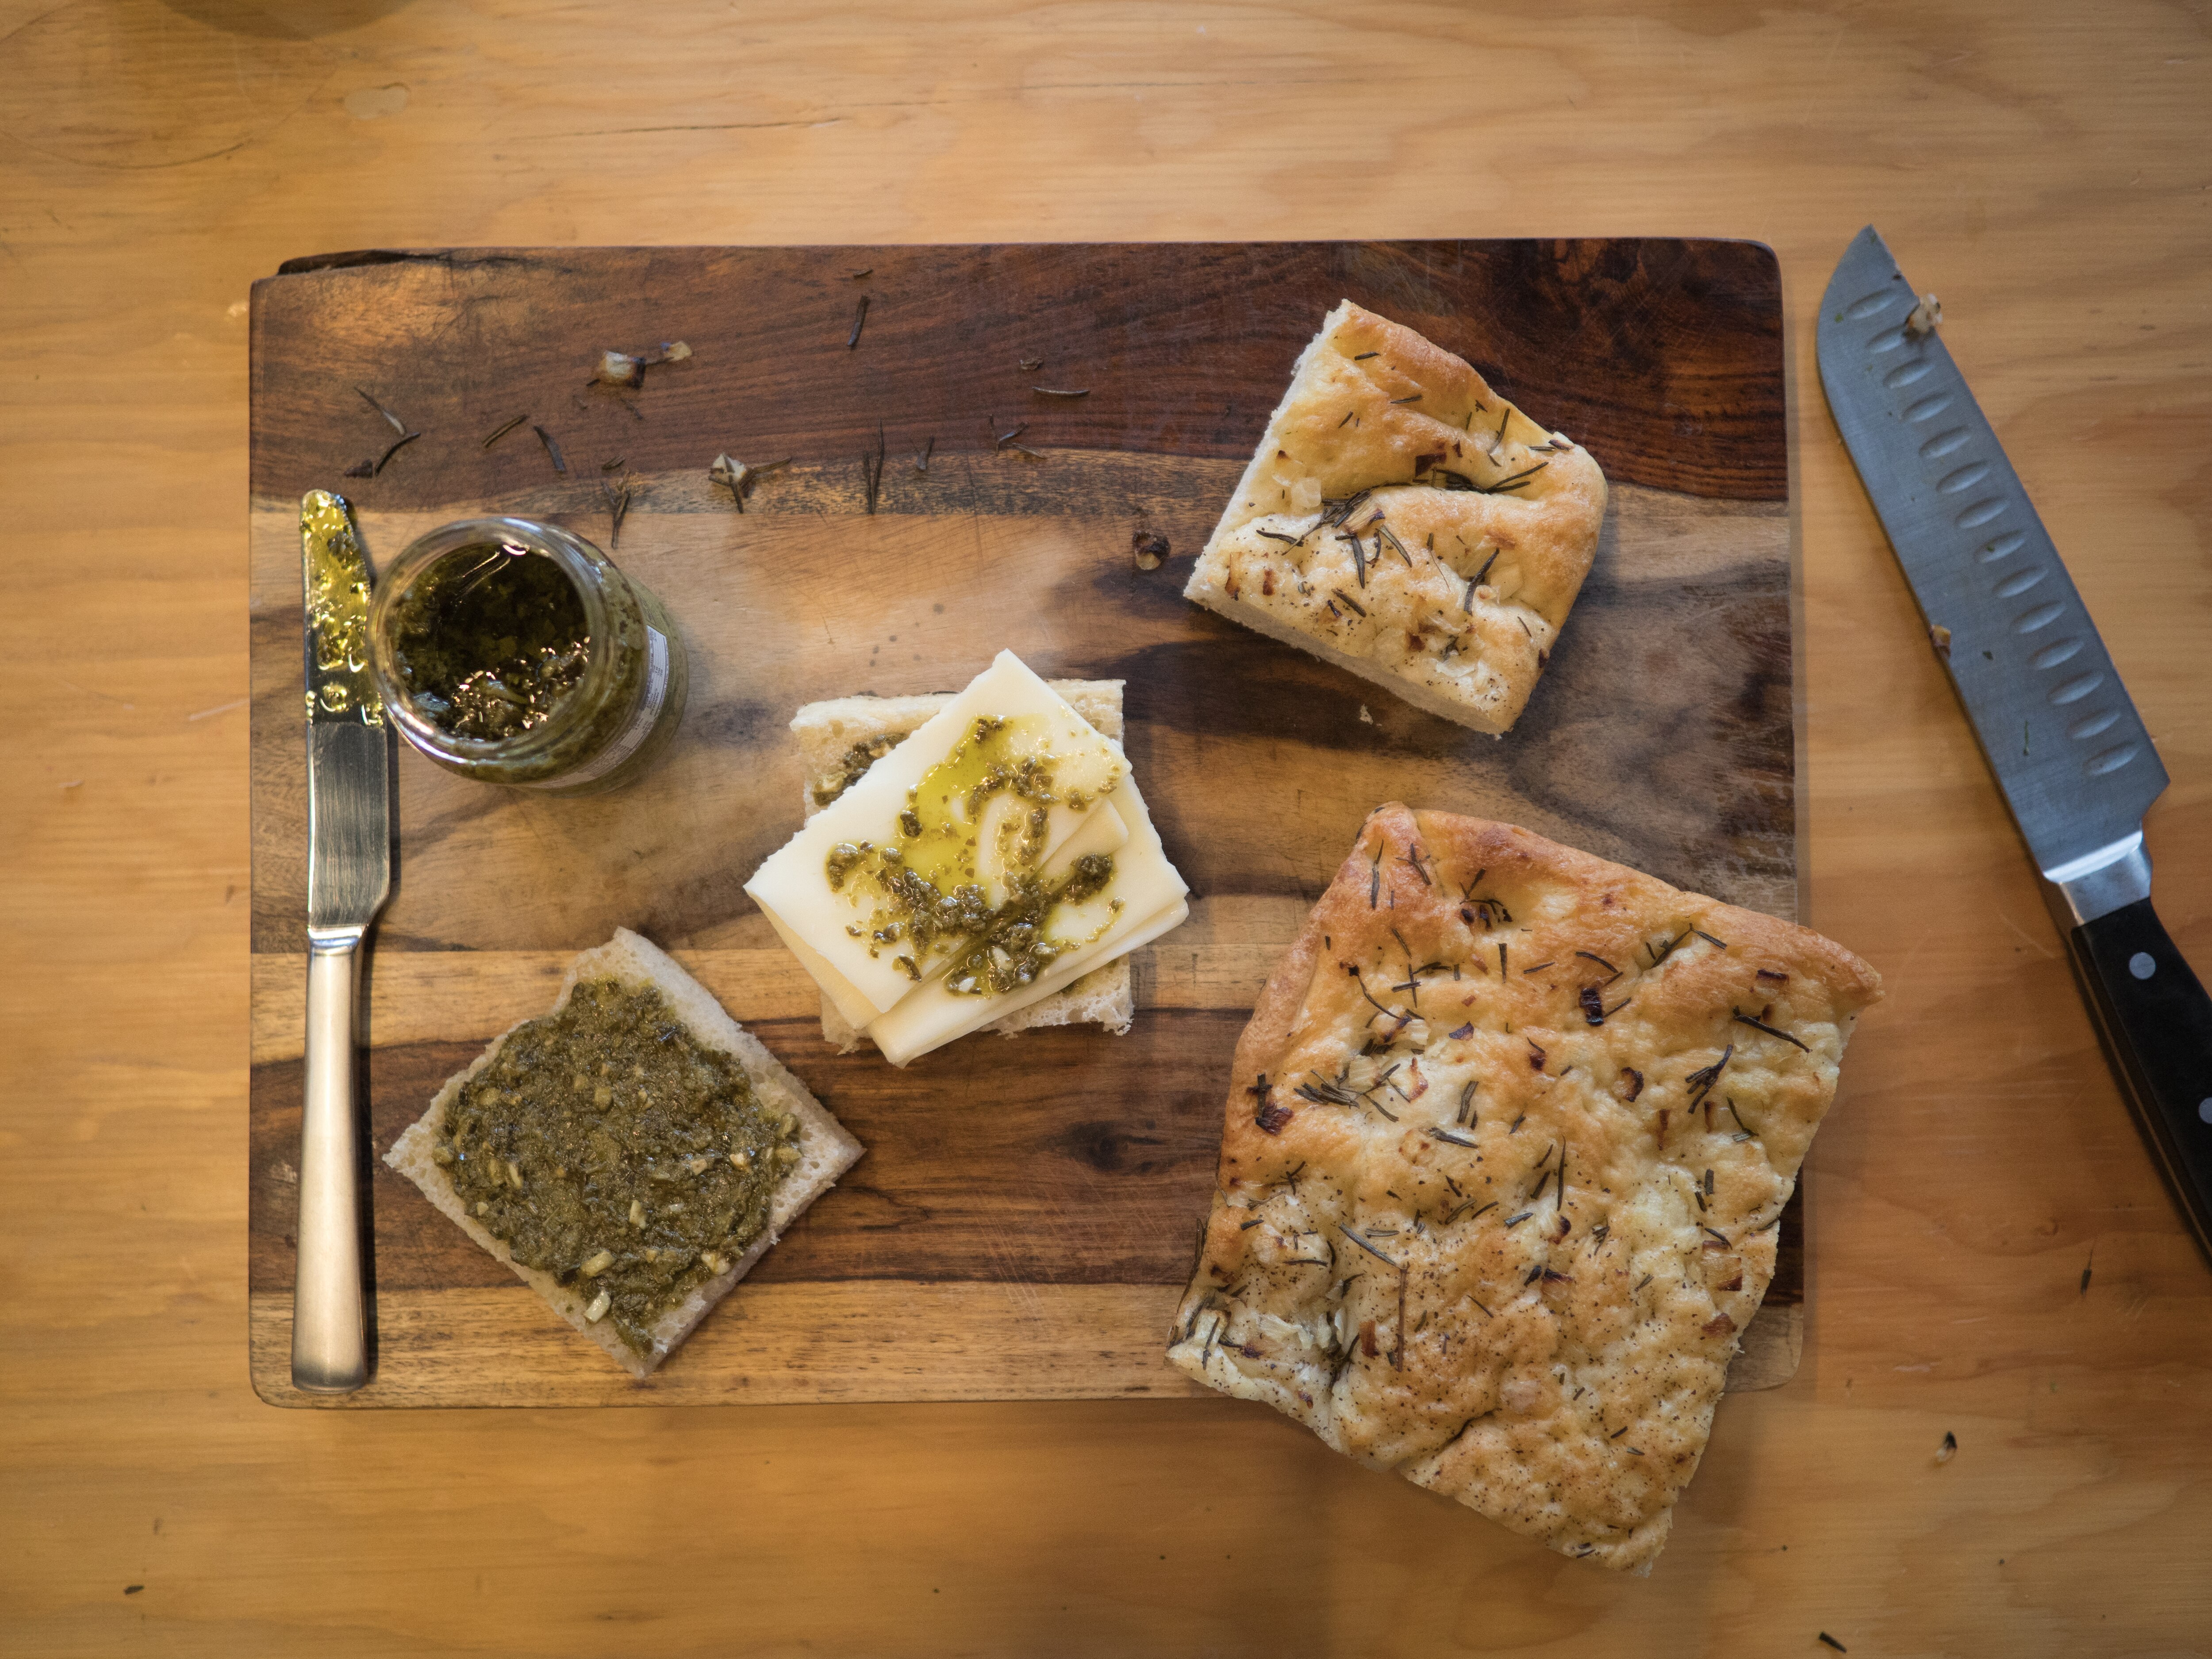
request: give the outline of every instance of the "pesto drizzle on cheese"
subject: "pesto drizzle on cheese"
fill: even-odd
[[[1015,879],[1013,894],[987,919],[978,932],[966,941],[946,974],[946,988],[957,994],[987,995],[1003,994],[1032,984],[1060,956],[1097,938],[1109,923],[1103,923],[1083,939],[1054,935],[1048,926],[1062,905],[1077,905],[1102,893],[1112,883],[1115,864],[1111,854],[1091,854],[1080,856],[1064,877],[1053,884],[1027,874]],[[1122,900],[1109,900],[1109,919],[1124,907]]]
[[[815,806],[824,807],[836,800],[878,761],[903,741],[908,733],[882,733],[853,745],[811,788]]]
[[[1061,803],[1081,811],[1119,781],[1119,763],[1112,763],[1095,792],[1058,785],[1058,762],[1048,747],[1036,744],[1035,717],[983,718],[908,792],[895,838],[885,842],[839,842],[825,854],[824,874],[833,893],[850,889],[869,913],[847,932],[868,939],[871,957],[892,949],[894,964],[916,982],[949,955],[947,988],[959,994],[994,995],[1032,983],[1055,959],[1103,933],[1103,922],[1081,938],[1056,935],[1050,926],[1059,908],[1094,899],[1110,885],[1115,865],[1110,854],[1085,854],[1054,880],[1042,873],[1052,807]],[[982,846],[990,843],[998,893],[986,875]],[[873,762],[872,757],[838,785],[840,793]],[[843,770],[863,758],[858,745],[840,765]],[[1123,907],[1115,898],[1108,906],[1109,916]]]

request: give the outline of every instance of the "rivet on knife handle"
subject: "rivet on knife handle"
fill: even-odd
[[[343,498],[313,490],[301,501],[308,822],[307,912],[308,950],[292,1376],[296,1388],[316,1392],[348,1392],[368,1380],[360,1205],[359,1112],[355,1084],[356,1000],[363,939],[389,890],[391,731],[365,664],[370,573]]]
[[[2102,1041],[2141,1130],[2156,1157],[2171,1190],[2208,1258],[2212,1258],[2212,999],[2178,951],[2146,897],[2084,922],[2069,936],[2075,965],[2086,988]]]

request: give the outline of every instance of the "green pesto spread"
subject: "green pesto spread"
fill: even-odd
[[[1030,717],[979,718],[945,760],[923,775],[898,817],[898,838],[881,846],[867,842],[837,842],[825,855],[824,874],[833,893],[852,884],[871,890],[868,920],[847,930],[870,941],[870,955],[892,948],[894,964],[917,982],[937,957],[951,957],[945,987],[958,994],[990,995],[1030,985],[1059,957],[1091,939],[1059,938],[1049,928],[1055,908],[1094,897],[1111,884],[1115,866],[1111,854],[1085,854],[1056,881],[1040,872],[1053,805],[1087,807],[1093,797],[1079,790],[1056,791],[1054,756],[1031,749]],[[982,873],[978,846],[987,833],[994,843],[1001,890],[994,896]],[[1117,768],[1106,775],[1105,787],[1118,781]]]
[[[586,1317],[607,1320],[631,1349],[648,1351],[653,1325],[701,1284],[728,1268],[767,1228],[774,1193],[800,1158],[797,1118],[763,1102],[737,1059],[695,1040],[657,988],[605,981],[579,983],[561,1011],[520,1025],[446,1109],[444,1133],[432,1149],[471,1214],[524,1265],[544,1271],[587,1298]]]
[[[817,807],[827,806],[838,799],[874,764],[905,739],[906,733],[879,734],[852,746],[833,768],[811,786],[812,799]]]
[[[1090,940],[1060,939],[1048,930],[1052,914],[1060,904],[1078,904],[1101,893],[1112,881],[1115,864],[1111,854],[1091,854],[1078,858],[1064,878],[1050,884],[1034,875],[1018,876],[1007,901],[987,916],[963,944],[947,972],[946,988],[958,994],[988,995],[1006,993],[1030,984],[1066,951]],[[1118,914],[1122,902],[1116,898],[1110,908]]]
[[[582,601],[568,576],[545,555],[489,544],[460,549],[442,559],[408,591],[399,604],[394,635],[394,663],[410,702],[424,718],[456,738],[484,741],[505,740],[544,723],[583,678],[592,644]]]

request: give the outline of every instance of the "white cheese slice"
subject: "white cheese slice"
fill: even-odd
[[[900,962],[906,951],[881,947],[867,935],[876,890],[867,881],[848,880],[842,891],[831,890],[825,869],[830,849],[842,842],[887,845],[899,841],[898,819],[914,790],[984,716],[1015,722],[1030,752],[1049,750],[1060,788],[1073,788],[1078,779],[1095,781],[1082,806],[1060,803],[1049,809],[1038,861],[1048,860],[1128,773],[1120,745],[1103,737],[1011,652],[1001,652],[987,670],[764,861],[744,887],[787,942],[802,941],[812,954],[808,971],[823,963],[843,983],[844,996],[829,978],[823,986],[856,1027],[892,1007],[913,988],[916,979]],[[994,887],[995,838],[987,832],[995,815],[988,812],[979,829],[978,870],[988,890]]]
[[[898,1066],[1062,988],[1081,975],[1177,927],[1188,916],[1187,885],[1168,860],[1133,779],[1125,779],[1115,792],[1110,805],[1127,826],[1128,843],[1116,854],[1114,878],[1102,893],[1079,908],[1103,919],[1113,899],[1123,903],[1095,940],[1059,959],[1037,981],[1017,991],[982,997],[954,994],[940,979],[919,987],[865,1029],[886,1058]]]
[[[1131,787],[1127,781],[1085,817],[1076,830],[1044,864],[1040,873],[1048,883],[1066,874],[1079,858],[1093,854],[1116,854],[1133,838],[1119,807],[1128,798],[1123,791]]]
[[[868,1028],[867,1034],[890,1062],[901,1067],[994,1021],[1062,990],[1084,974],[1139,948],[1177,927],[1188,917],[1188,898],[1177,898],[1170,906],[1129,928],[1111,942],[1102,941],[1093,949],[1055,964],[1053,971],[1022,990],[979,1000],[972,997],[956,997],[944,991],[941,981],[922,988]],[[965,1011],[942,1006],[952,1003],[970,1005]]]
[[[797,934],[774,911],[763,906],[763,911],[782,941],[849,1024],[859,1029],[878,1017],[878,1013],[835,967]],[[1048,883],[1064,878],[1078,859],[1090,854],[1117,854],[1131,837],[1124,821],[1110,802],[1101,802],[1043,867],[1041,875]],[[946,971],[953,959],[948,956],[939,960],[933,973],[924,978],[924,986]],[[920,993],[921,986],[911,988],[901,1005]],[[1104,904],[1109,895],[1103,892],[1090,904]]]
[[[878,1012],[837,970],[797,934],[775,910],[763,904],[761,908],[781,939],[836,1006],[842,1018],[857,1029],[878,1017]]]

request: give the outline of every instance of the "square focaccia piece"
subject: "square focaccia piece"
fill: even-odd
[[[1591,564],[1607,504],[1607,482],[1592,456],[1563,434],[1548,431],[1497,394],[1468,363],[1413,331],[1346,301],[1332,311],[1297,362],[1289,389],[1184,588],[1192,601],[1373,681],[1419,707],[1483,732],[1502,735],[1522,714]]]
[[[891,697],[861,695],[801,706],[789,725],[799,748],[805,776],[804,816],[811,821],[882,757],[950,703],[955,693],[937,693]],[[1116,1036],[1127,1033],[1134,1017],[1130,961],[1126,954],[1086,973],[1057,993],[1014,1011],[984,1028],[1011,1037],[1026,1030],[1066,1024],[1097,1024]],[[1119,742],[1124,735],[1122,681],[1060,680],[1047,683],[1102,735]],[[855,1030],[826,995],[821,1003],[823,1039],[845,1054],[870,1043],[866,1033]]]
[[[1442,1492],[1561,1552],[1619,1569],[1649,1570],[1705,1447],[1729,1363],[1774,1273],[1777,1224],[1816,1127],[1835,1095],[1841,1054],[1856,1016],[1880,994],[1875,973],[1850,952],[1808,930],[1694,894],[1505,824],[1390,805],[1379,808],[1268,985],[1237,1050],[1215,1197],[1197,1268],[1170,1336],[1170,1363],[1218,1390],[1275,1406],[1343,1453]]]

